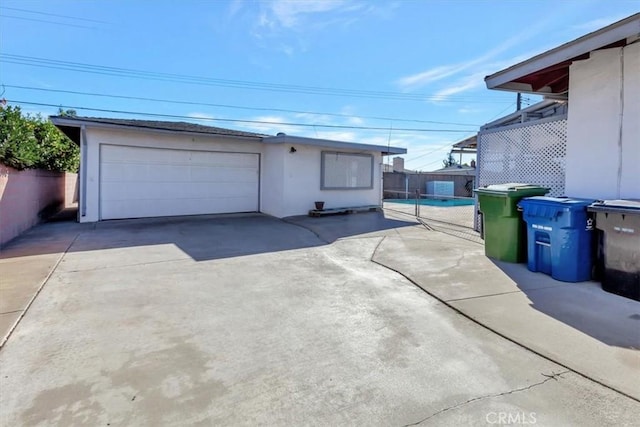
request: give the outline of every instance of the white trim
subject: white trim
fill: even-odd
[[[294,136],[281,134],[273,137],[268,137],[262,138],[262,142],[268,144],[281,144],[306,145],[332,148],[357,150],[362,151],[376,151],[382,153],[383,155],[398,154],[406,154],[408,149],[404,148],[388,146],[364,144],[323,139]]]
[[[406,148],[339,141],[323,139],[284,135],[270,136],[246,136],[222,133],[211,133],[186,130],[159,129],[157,128],[140,126],[98,122],[87,120],[77,120],[70,118],[50,117],[50,121],[57,126],[63,126],[76,127],[89,126],[93,128],[118,129],[123,129],[140,132],[152,132],[170,134],[183,134],[196,135],[210,137],[223,137],[249,140],[269,144],[292,144],[307,145],[339,149],[349,149],[363,151],[378,151],[384,155],[401,154],[407,154]]]
[[[506,130],[532,126],[548,122],[563,120],[567,119],[567,114],[562,114],[543,118],[537,120],[533,120],[521,123],[514,123],[509,125],[496,127],[487,128],[486,129],[484,125],[479,132],[479,135],[487,134],[492,133],[504,131]]]
[[[556,100],[544,100],[524,109],[519,110],[495,120],[489,123],[482,125],[480,129],[481,131],[490,128],[492,128],[506,122],[509,122],[523,115],[531,112],[535,112],[539,110],[544,109],[560,102]]]

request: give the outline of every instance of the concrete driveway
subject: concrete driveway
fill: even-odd
[[[534,354],[476,324],[424,293],[402,276],[370,260],[384,236],[407,241],[457,239],[424,231],[423,227],[403,218],[363,214],[331,218],[317,218],[310,228],[307,219],[284,221],[258,215],[108,222],[94,226],[50,224],[38,228],[3,251],[0,266],[5,277],[20,276],[21,271],[57,255],[54,270],[0,353],[0,413],[2,425],[307,425],[458,425],[462,424],[631,425],[638,420],[638,403]]]

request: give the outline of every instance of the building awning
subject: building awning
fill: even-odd
[[[451,153],[461,154],[472,153],[477,153],[477,135],[472,136],[467,138],[454,144],[453,144],[452,148]]]
[[[540,94],[550,96],[562,96],[568,92],[569,84],[569,67],[575,61],[588,59],[591,52],[598,50],[624,46],[636,42],[640,39],[640,12],[622,20],[543,53],[486,77],[485,82],[488,89]]]

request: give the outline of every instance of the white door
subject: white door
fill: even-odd
[[[243,212],[259,211],[259,154],[196,151],[108,145],[100,145],[100,205],[101,219],[112,219]]]

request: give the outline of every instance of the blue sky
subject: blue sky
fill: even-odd
[[[514,111],[516,94],[486,90],[483,77],[639,11],[638,0],[581,1],[321,1],[317,0],[225,1],[123,1],[4,0],[0,4],[0,83],[5,85],[4,97],[15,105],[15,101],[121,111],[152,113],[177,117],[169,118],[77,109],[79,115],[198,121],[215,126],[272,134],[281,133],[407,147],[406,168],[423,170],[439,169],[452,143],[474,134],[480,125]],[[46,115],[55,113],[58,108],[23,104],[24,111]],[[536,97],[524,96],[527,103],[538,101]],[[89,96],[55,91],[84,92]],[[132,98],[154,98],[151,102]]]

